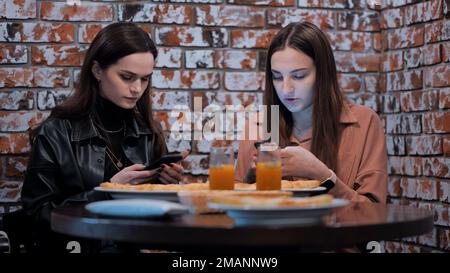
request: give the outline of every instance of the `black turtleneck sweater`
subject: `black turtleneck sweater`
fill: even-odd
[[[101,124],[95,124],[100,133],[107,138],[106,141],[107,146],[112,151],[114,155],[123,165],[121,169],[131,164],[123,152],[122,143],[126,131],[126,127],[129,123],[129,120],[132,116],[132,109],[123,109],[112,102],[104,98],[100,98],[98,105],[98,113]],[[104,181],[108,181],[119,171],[117,167],[117,160],[113,157],[111,159],[105,151],[105,160]]]

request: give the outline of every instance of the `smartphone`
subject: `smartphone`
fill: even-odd
[[[175,163],[181,161],[183,158],[182,154],[178,153],[174,153],[176,154],[170,154],[164,155],[156,161],[153,162],[148,165],[143,169],[146,170],[150,170],[162,167],[162,164],[166,164],[168,165],[171,163]]]
[[[266,140],[262,140],[264,141],[257,141],[254,143],[254,147],[258,150],[258,149],[261,144],[267,143],[270,141]]]

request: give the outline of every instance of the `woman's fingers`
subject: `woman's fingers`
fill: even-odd
[[[169,183],[178,183],[178,180],[170,176],[165,172],[163,172],[160,174],[160,178],[159,178],[161,182],[168,184]]]
[[[280,156],[281,158],[286,157],[291,157],[298,153],[303,151],[305,149],[299,146],[289,146],[280,150]]]
[[[288,164],[290,160],[290,158],[288,157],[282,157],[281,159],[281,163],[284,164]]]
[[[148,178],[139,178],[141,179],[137,179],[130,181],[130,184],[136,185],[141,184],[148,181],[150,179]]]
[[[185,158],[189,155],[189,151],[187,150],[183,150],[185,151],[180,152],[183,157],[183,160]]]
[[[293,174],[288,167],[282,167],[282,176],[289,176],[293,175]]]
[[[137,171],[141,170],[145,168],[145,165],[141,164],[135,164],[130,166],[129,166],[123,169],[122,171]]]
[[[281,149],[280,152],[280,157],[283,158],[291,157],[291,151],[286,148],[285,149]]]
[[[160,180],[164,183],[177,183],[182,180],[183,176],[182,176],[184,169],[180,164],[172,164],[169,166],[165,164],[161,167],[156,169],[150,170],[142,170],[146,167],[142,164],[134,164],[123,169],[119,173],[114,176],[114,180],[120,181],[120,183],[128,183],[139,184],[145,182],[154,177],[159,176]]]
[[[163,164],[163,172],[168,174],[170,176],[174,178],[178,178],[179,176],[179,172],[175,169],[173,167],[169,167],[168,165]]]
[[[182,173],[184,170],[184,168],[180,165],[182,164],[171,163],[171,167],[177,171],[178,173]]]
[[[147,171],[135,171],[129,172],[129,176],[131,180],[142,179],[148,179],[153,177],[157,175],[158,173],[158,171],[156,170],[151,170]]]
[[[175,164],[173,163],[171,164],[174,171],[176,172],[175,177],[179,180],[181,180],[183,176],[184,168],[179,164]]]

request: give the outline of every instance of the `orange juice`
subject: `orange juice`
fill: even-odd
[[[266,162],[258,162],[256,165],[256,190],[281,190],[281,181],[282,175],[281,166],[281,162],[272,163]]]
[[[210,190],[234,190],[234,166],[231,164],[224,164],[222,165],[221,165],[210,167],[209,172],[209,186]]]

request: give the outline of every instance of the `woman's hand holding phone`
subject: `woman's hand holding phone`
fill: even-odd
[[[163,183],[165,184],[178,183],[182,180],[184,169],[179,163],[171,163],[169,164],[162,164],[162,170],[159,175],[159,180]],[[183,159],[189,154],[189,152],[185,150],[180,153]]]
[[[159,179],[162,183],[167,184],[171,184],[178,183],[182,180],[184,168],[180,165],[182,164],[171,163],[170,165],[163,164],[163,166],[162,170],[159,175]]]
[[[113,176],[110,180],[110,182],[115,183],[119,183],[123,184],[127,183],[132,184],[140,184],[150,180],[150,179],[155,178],[158,176],[158,169],[148,170],[144,170],[145,166],[146,165],[140,164],[134,164],[123,169]]]
[[[188,151],[184,151],[177,155],[169,155],[160,159],[156,164],[152,164],[148,166],[141,164],[136,164],[129,166],[125,168],[120,171],[110,179],[110,182],[115,183],[119,183],[140,184],[144,183],[149,182],[149,180],[158,178],[160,182],[166,184],[177,183],[181,181],[183,175],[184,169],[181,164],[175,163],[160,163],[163,162],[170,162],[174,160],[180,161],[186,157],[189,153]]]

